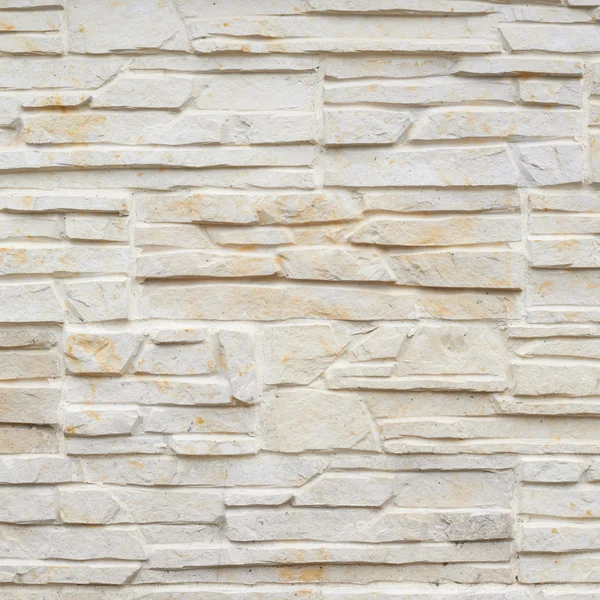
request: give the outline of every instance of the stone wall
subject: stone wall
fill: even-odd
[[[600,59],[600,0],[0,0],[0,600],[593,600],[600,597]]]

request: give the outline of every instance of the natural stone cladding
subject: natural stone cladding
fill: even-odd
[[[0,600],[599,600],[600,596],[600,0],[0,0]]]

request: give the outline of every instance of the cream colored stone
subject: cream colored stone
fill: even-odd
[[[393,280],[382,257],[376,250],[358,250],[335,249],[306,249],[296,250],[292,249],[279,252],[277,257],[281,262],[281,267],[286,278],[293,279],[337,281],[388,281]]]
[[[415,297],[368,290],[337,289],[329,290],[320,286],[304,286],[283,287],[252,285],[203,285],[143,286],[140,301],[140,313],[146,318],[208,319],[225,320],[274,321],[301,318],[352,320],[371,320],[409,318],[415,315]]]
[[[378,444],[372,431],[369,417],[358,400],[317,390],[286,391],[282,390],[262,397],[261,436],[264,450],[292,453],[313,450],[378,450]]]
[[[551,56],[538,58],[522,57],[518,55],[478,58],[463,58],[458,62],[457,74],[480,75],[512,75],[531,74],[558,75],[578,77],[582,75],[582,61],[567,58]]]
[[[0,421],[4,423],[19,423],[52,424],[58,423],[59,412],[60,392],[59,388],[39,387],[2,387],[0,391]]]
[[[599,279],[595,271],[577,270],[568,271],[546,270],[531,270],[530,275],[530,304],[535,305],[573,305],[592,306],[598,304],[599,291],[597,285]]]
[[[75,216],[67,215],[65,218],[65,232],[67,237],[78,240],[93,240],[119,242],[128,242],[129,238],[128,226],[129,222],[127,218],[119,217],[89,216]]]
[[[124,273],[128,271],[129,255],[129,249],[122,247],[104,247],[100,248],[88,247],[82,248],[74,246],[54,247],[12,247],[0,247],[0,271],[1,275],[20,274],[38,274],[69,273],[73,274]]]
[[[597,52],[600,48],[600,35],[593,24],[585,25],[573,25],[567,28],[557,25],[545,23],[544,25],[526,25],[514,24],[500,25],[499,28],[512,51],[535,51],[560,53]]]
[[[410,190],[380,191],[369,191],[362,194],[366,211],[375,211],[379,210],[391,212],[435,212],[439,211],[474,212],[511,212],[519,208],[518,195],[513,191],[502,191],[426,189],[412,189]]]
[[[252,410],[246,407],[232,408],[206,408],[172,407],[163,408],[159,407],[150,409],[144,420],[143,427],[146,432],[170,433],[251,433],[254,429],[254,414]]]
[[[19,379],[50,378],[59,377],[62,371],[59,356],[56,350],[44,351],[31,350],[25,351],[18,350],[12,351],[2,352],[2,360],[0,364],[0,379],[8,380]]]
[[[190,248],[195,249],[206,249],[211,247],[211,243],[203,230],[195,225],[162,225],[150,226],[143,224],[138,224],[135,231],[135,241],[136,245],[142,247],[146,246]]]
[[[215,522],[223,512],[222,496],[217,492],[206,492],[179,490],[121,490],[117,488],[106,488],[94,486],[65,489],[60,492],[60,511],[62,520],[67,523],[104,524],[119,523],[190,522]]]
[[[402,82],[388,81],[369,84],[357,82],[345,82],[341,85],[330,86],[325,89],[325,101],[333,103],[346,103],[365,102],[378,104],[401,105],[434,105],[453,104],[474,101],[486,101],[513,102],[515,98],[515,93],[508,81],[472,81],[456,82],[449,80],[437,82]]]
[[[77,53],[103,54],[116,51],[155,50],[185,50],[187,46],[182,25],[173,6],[156,0],[152,0],[142,6],[137,4],[134,0],[128,0],[115,4],[107,0],[100,0],[91,4],[85,0],[75,0],[67,5],[67,15],[69,26],[69,51]]]
[[[4,35],[0,37],[0,52],[9,55],[45,55],[50,56],[63,54],[64,50],[63,41],[59,35],[47,35],[13,34],[9,36]],[[45,27],[52,28],[56,22],[51,22]],[[49,30],[54,31],[54,29]]]
[[[600,233],[600,119],[599,0],[0,0],[0,338],[0,600],[499,600],[596,600],[599,564],[600,466],[600,283],[597,238]]]
[[[211,75],[199,77],[195,82],[194,96],[195,96],[194,106],[200,110],[304,110],[313,111],[315,104],[315,96],[316,80],[313,74],[297,74],[291,75],[284,73],[259,73],[241,74],[233,73],[220,75]]]
[[[454,541],[474,539],[504,539],[509,537],[511,526],[510,514],[504,511],[453,512],[416,510],[410,514],[397,511],[389,512],[377,517],[373,510],[363,510],[354,508],[322,509],[298,508],[292,513],[288,510],[271,511],[269,518],[264,510],[230,512],[227,517],[227,535],[231,540],[247,542],[251,541],[290,540],[333,541],[356,542]]]
[[[519,145],[518,152],[521,165],[528,183],[533,186],[546,186],[581,182],[583,177],[581,156],[583,148],[579,144],[568,142],[560,143],[528,145]]]
[[[63,321],[63,310],[59,304],[54,287],[48,283],[32,283],[26,284],[15,283],[6,285],[0,285],[0,320],[4,323],[36,323],[48,321]]]
[[[65,393],[67,402],[72,403],[98,404],[103,403],[111,404],[168,405],[221,405],[230,403],[230,395],[225,382],[186,382],[170,379],[125,379],[89,378],[73,377],[68,380]]]
[[[254,438],[247,436],[228,437],[226,438],[221,437],[217,438],[209,436],[201,436],[189,434],[173,435],[170,441],[170,447],[177,455],[198,456],[237,456],[253,454],[257,454],[260,449],[260,441]]]
[[[14,150],[5,150],[0,152],[0,170],[72,169],[85,168],[89,169],[106,168],[152,168],[156,166],[164,168],[201,168],[212,167],[307,166],[312,162],[313,148],[307,145],[297,147],[285,146],[259,148],[237,147],[179,148],[170,150],[148,147],[135,150],[127,148],[118,153],[104,148],[91,149],[87,148],[49,150],[45,148],[32,153],[20,149]]]
[[[94,373],[119,374],[124,370],[137,351],[142,341],[142,336],[138,334],[120,333],[80,333],[73,331],[65,331],[64,352],[66,368],[73,373]]]
[[[552,268],[556,267],[567,268],[593,268],[600,265],[600,245],[596,239],[562,239],[558,240],[530,239],[528,245],[531,265],[537,267]]]
[[[64,429],[65,435],[76,436],[128,435],[130,435],[139,418],[137,411],[128,408],[110,409],[85,408],[73,407],[64,411]]]
[[[325,143],[330,145],[387,144],[395,143],[411,124],[411,119],[409,115],[392,111],[375,110],[365,109],[361,110],[351,109],[341,109],[337,110],[329,109],[324,113]]]
[[[126,279],[119,280],[79,281],[65,283],[64,288],[69,310],[70,322],[94,322],[126,319],[128,315],[128,287]]]
[[[136,359],[132,365],[133,372],[160,375],[195,375],[211,373],[215,368],[215,359],[212,344],[207,332],[203,332],[203,338],[199,343],[183,344],[154,344],[146,343]]]
[[[316,379],[341,353],[351,338],[345,330],[329,325],[274,325],[264,327],[262,344],[264,349],[264,379],[266,384],[298,384],[307,385]]]
[[[190,79],[180,78],[173,78],[169,79],[150,77],[120,76],[113,82],[96,93],[92,96],[92,107],[97,108],[143,108],[156,109],[160,108],[175,109],[180,108],[192,97],[192,83]],[[92,116],[91,123],[93,127],[94,121]],[[102,123],[102,117],[98,117]]]
[[[452,217],[398,219],[377,218],[360,225],[350,237],[350,241],[355,243],[397,246],[430,246],[463,245],[509,241],[516,241],[520,239],[520,224],[517,218],[503,216],[501,217]]]
[[[595,366],[571,364],[521,363],[514,366],[515,383],[513,389],[515,394],[535,396],[553,394],[568,396],[590,396],[598,394],[600,388],[599,369]]]
[[[541,79],[539,80],[527,80],[519,81],[519,93],[521,101],[528,103],[539,104],[553,104],[580,107],[582,103],[583,90],[579,81],[548,81]]]
[[[413,139],[424,140],[474,138],[505,138],[516,140],[527,138],[562,137],[572,137],[581,130],[581,114],[576,111],[562,111],[552,115],[546,110],[533,109],[527,110],[508,110],[484,108],[480,109],[460,109],[446,110],[442,112],[434,111],[427,113],[418,121]]]
[[[117,58],[107,58],[101,61],[94,61],[84,57],[73,56],[51,61],[40,59],[21,58],[17,59],[1,59],[0,66],[3,76],[0,88],[7,90],[22,90],[51,88],[74,89],[98,88],[117,73],[123,61]]]
[[[438,287],[471,288],[510,288],[517,289],[521,288],[522,272],[522,257],[519,253],[502,251],[492,252],[468,251],[433,251],[402,254],[387,255],[398,284]]]
[[[180,251],[159,254],[155,253],[143,254],[137,261],[137,276],[142,277],[163,279],[195,276],[195,277],[236,278],[270,276],[276,274],[278,270],[274,257],[266,255],[233,254],[201,251]]]
[[[312,193],[276,193],[265,195],[227,194],[198,194],[191,196],[168,196],[144,197],[139,200],[138,215],[140,219],[150,222],[162,221],[186,223],[192,222],[246,224],[276,224],[298,224],[357,219],[362,213],[359,199],[353,195],[337,192],[331,193]]]

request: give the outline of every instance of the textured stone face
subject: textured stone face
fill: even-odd
[[[600,574],[600,0],[0,0],[0,600],[598,600]]]

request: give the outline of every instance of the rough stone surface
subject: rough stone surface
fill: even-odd
[[[598,600],[600,562],[600,0],[0,0],[0,600]]]

